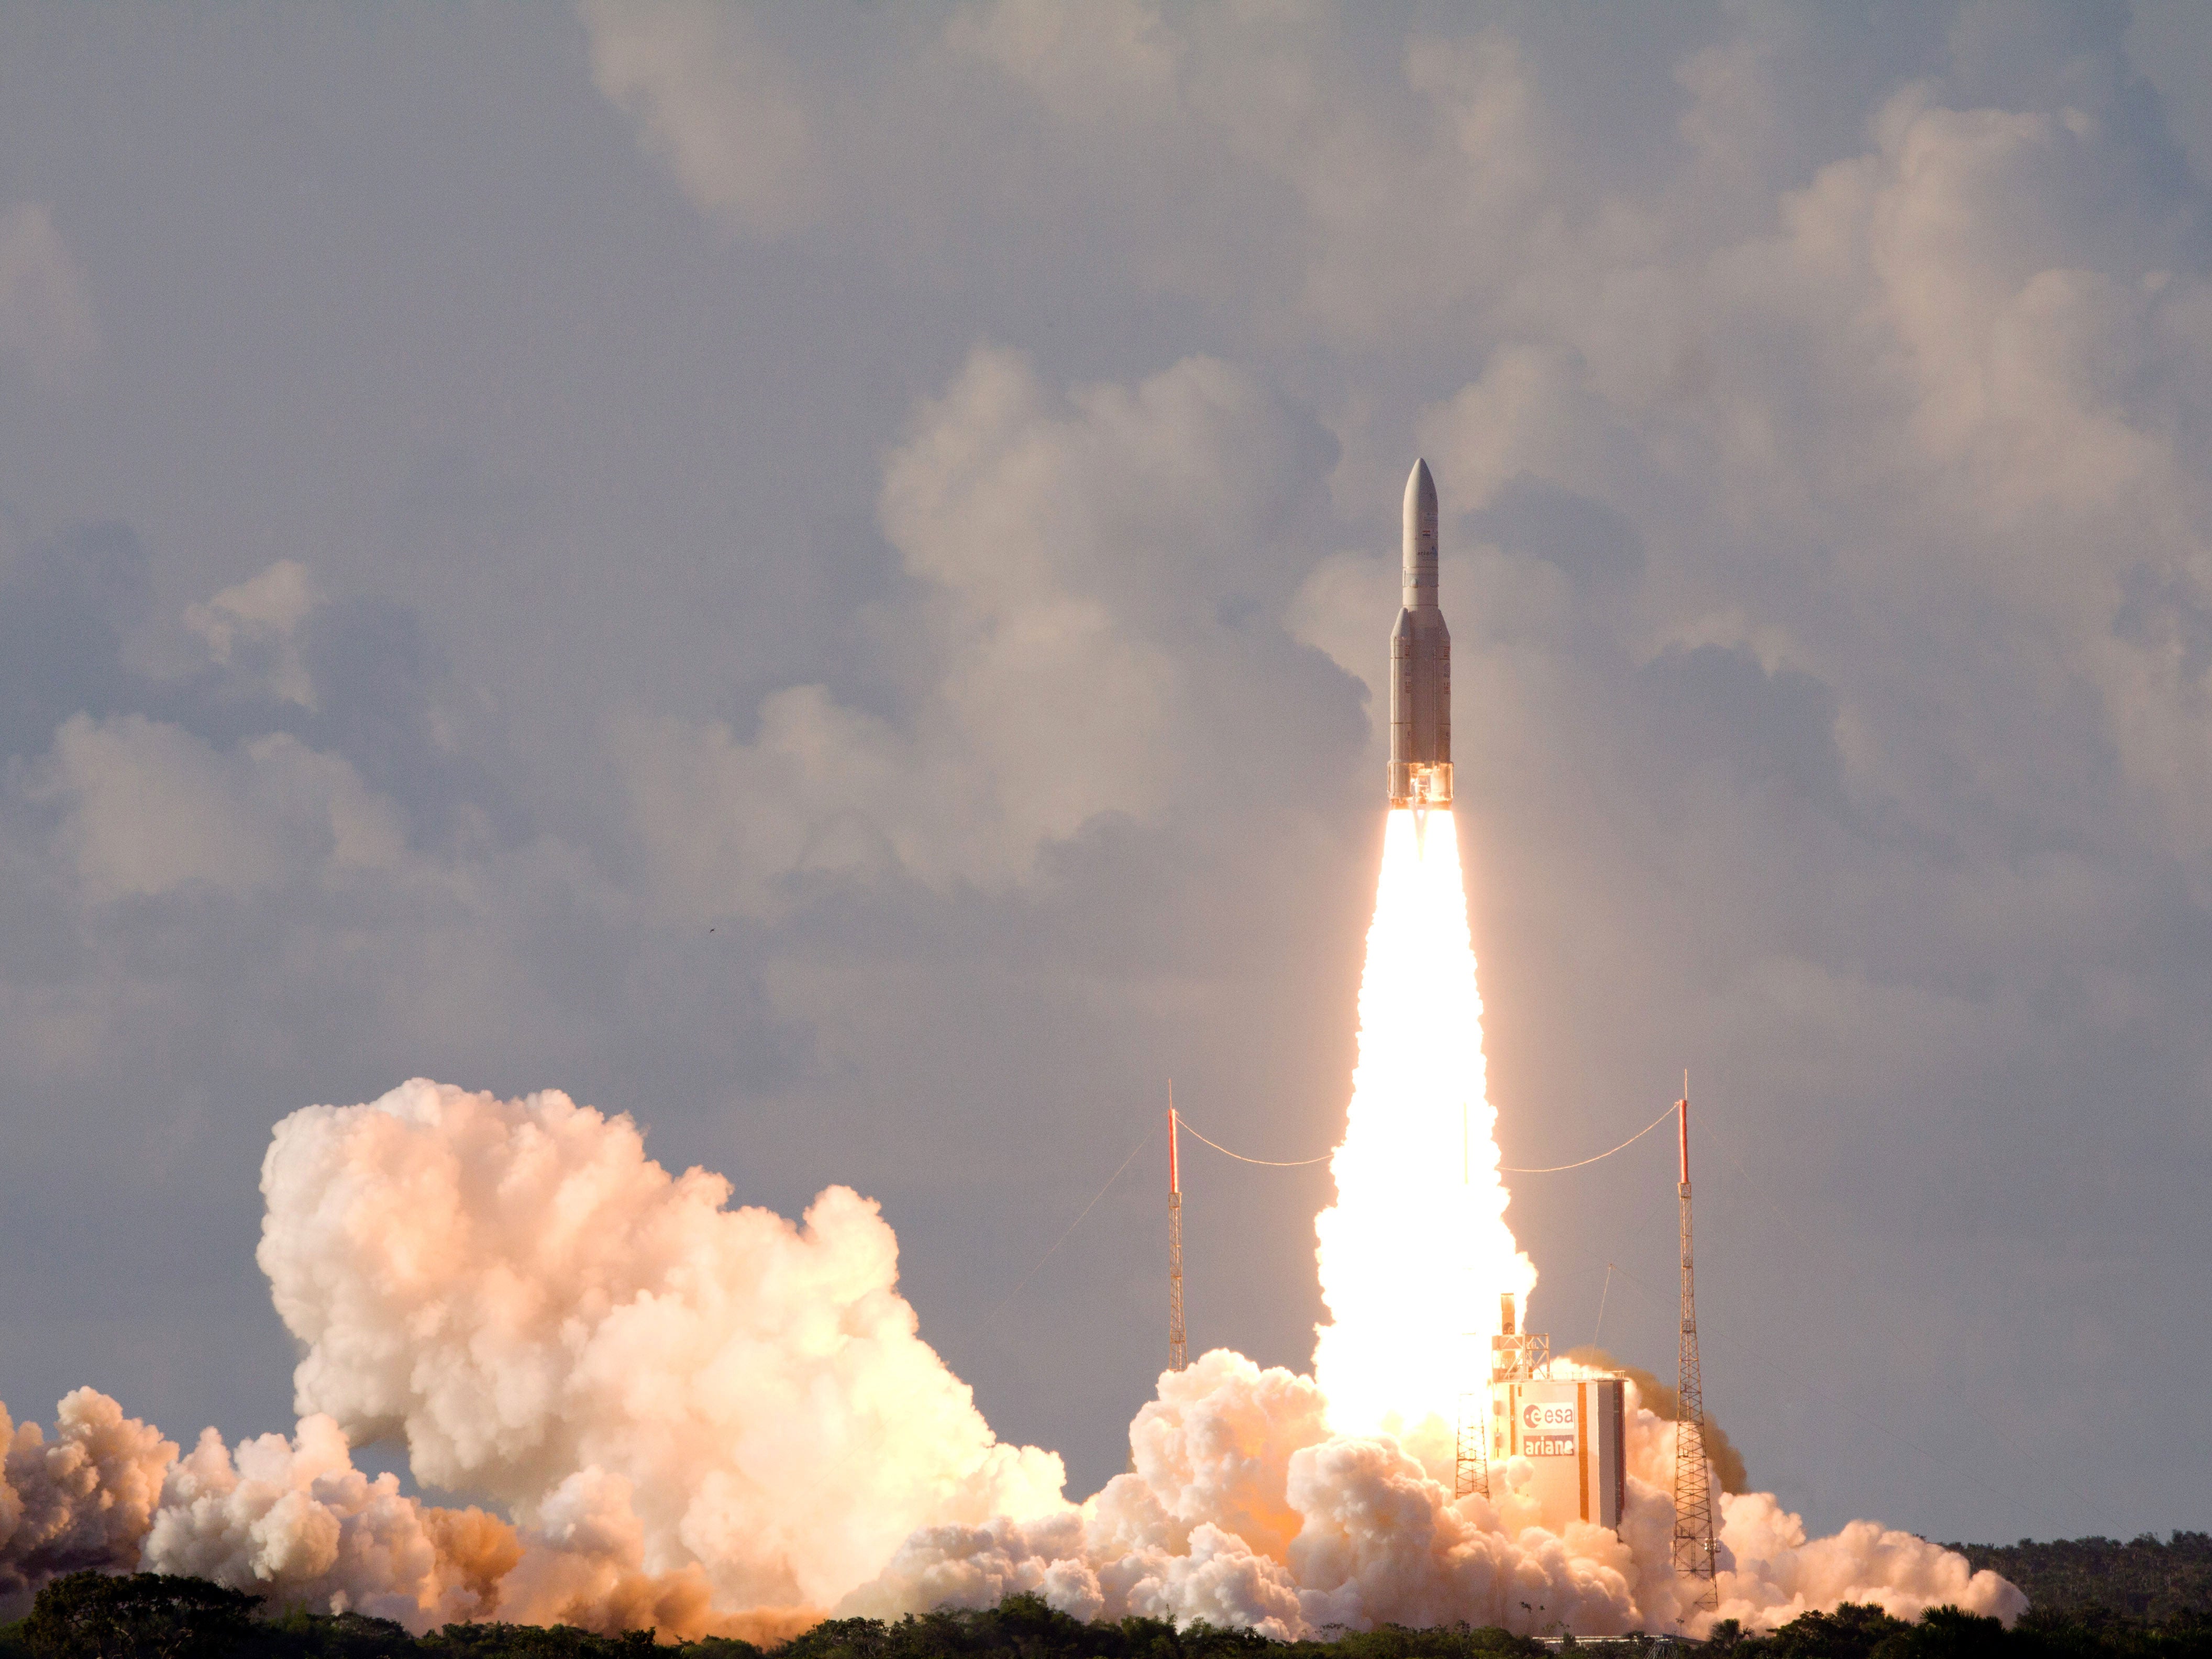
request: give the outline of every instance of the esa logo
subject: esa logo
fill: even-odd
[[[1522,1419],[1523,1428],[1528,1431],[1572,1430],[1576,1425],[1577,1410],[1575,1405],[1566,1402],[1541,1402],[1531,1401],[1524,1406]]]

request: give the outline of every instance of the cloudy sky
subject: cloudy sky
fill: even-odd
[[[1047,1261],[1037,1261],[1152,1125],[1167,1084],[1206,1133],[1260,1158],[1310,1158],[1341,1130],[1383,776],[1370,699],[1394,614],[1398,496],[1418,452],[1441,486],[1462,813],[1506,1163],[1578,1158],[1644,1123],[1692,1072],[1708,1398],[1752,1470],[1820,1528],[1869,1514],[1942,1538],[1995,1540],[2212,1524],[2192,1397],[2212,1360],[2212,19],[2184,5],[1046,6],[9,8],[0,30],[0,1395],[21,1419],[89,1382],[179,1437],[289,1427],[293,1353],[252,1261],[269,1126],[301,1104],[370,1100],[411,1075],[510,1094],[547,1086],[637,1117],[662,1161],[726,1171],[743,1199],[793,1212],[832,1181],[883,1201],[924,1327],[1002,1435],[1064,1450],[1081,1492],[1114,1472],[1165,1348],[1158,1140]],[[1540,1268],[1535,1324],[1671,1372],[1673,1170],[1657,1138],[1593,1170],[1517,1181],[1511,1218]],[[1310,1357],[1319,1170],[1254,1170],[1188,1151],[1192,1339],[1302,1367]]]

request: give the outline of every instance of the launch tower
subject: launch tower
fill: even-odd
[[[1169,1090],[1170,1200],[1169,1204],[1170,1297],[1169,1369],[1178,1371],[1188,1366],[1184,1313],[1182,1209],[1179,1175],[1178,1120],[1172,1099],[1172,1085]]]
[[[1625,1380],[1618,1376],[1594,1374],[1575,1366],[1571,1376],[1553,1376],[1549,1336],[1517,1328],[1515,1298],[1508,1292],[1500,1296],[1499,1333],[1492,1338],[1488,1388],[1462,1395],[1457,1442],[1455,1496],[1476,1492],[1501,1503],[1506,1495],[1492,1490],[1492,1471],[1503,1469],[1516,1497],[1535,1504],[1537,1523],[1561,1536],[1574,1520],[1619,1530],[1626,1501]]]
[[[1709,1471],[1704,1441],[1705,1423],[1694,1299],[1692,1239],[1692,1198],[1687,1139],[1687,1075],[1683,1098],[1678,1103],[1680,1136],[1680,1333],[1679,1344],[1673,1559],[1678,1574],[1698,1583],[1697,1603],[1707,1607],[1717,1607],[1717,1568]]]

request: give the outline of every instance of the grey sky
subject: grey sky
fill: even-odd
[[[1200,1128],[1258,1157],[1310,1157],[1341,1128],[1382,773],[1364,702],[1393,617],[1397,494],[1416,450],[1437,470],[1487,1050],[1509,1164],[1579,1158],[1645,1121],[1693,1069],[1708,1396],[1761,1484],[1826,1530],[1856,1515],[1982,1540],[2212,1524],[2183,1394],[2204,1370],[2212,1137],[2212,24],[2191,7],[1753,5],[1149,10],[1104,5],[731,9],[14,7],[0,19],[0,1395],[20,1419],[88,1382],[180,1437],[289,1427],[291,1351],[252,1259],[268,1127],[302,1103],[369,1100],[413,1074],[507,1093],[550,1085],[638,1118],[663,1163],[703,1163],[787,1214],[833,1180],[883,1200],[924,1328],[1003,1437],[1063,1450],[1079,1494],[1121,1467],[1125,1426],[1164,1354],[1161,1172],[1150,1152],[1016,1297],[1000,1303],[1144,1133],[1168,1078]],[[1671,1370],[1671,1170],[1645,1149],[1588,1172],[1518,1182],[1510,1218],[1540,1268],[1535,1322],[1645,1365]],[[1189,1152],[1192,1339],[1305,1364],[1322,1172],[1252,1170]]]

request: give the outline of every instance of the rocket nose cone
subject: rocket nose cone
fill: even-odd
[[[1437,544],[1437,497],[1433,481],[1425,460],[1417,460],[1407,482],[1403,509],[1403,560],[1406,582],[1433,588]]]
[[[1409,476],[1406,491],[1405,509],[1408,522],[1422,520],[1433,523],[1437,514],[1437,493],[1432,477],[1425,459],[1418,459]]]

